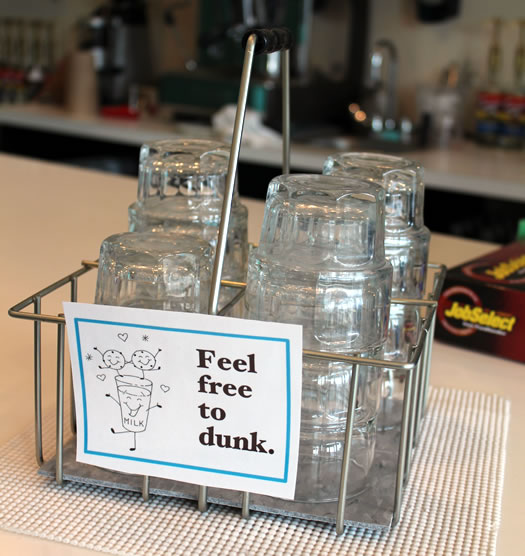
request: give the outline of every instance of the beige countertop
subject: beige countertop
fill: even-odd
[[[485,147],[466,141],[457,141],[445,150],[436,148],[403,152],[401,156],[416,160],[425,167],[425,182],[430,188],[462,193],[525,202],[525,150],[509,150]],[[89,116],[72,115],[59,108],[32,104],[0,108],[0,124],[51,132],[136,146],[151,140],[178,137],[209,137],[211,133],[210,127],[153,119],[123,120]],[[293,144],[291,151],[291,169],[320,173],[325,157],[338,149],[302,144]],[[240,157],[241,162],[279,167],[281,163],[281,146],[272,144],[262,147],[254,147],[244,141]],[[345,150],[362,150],[353,138],[345,138],[347,143]]]
[[[80,266],[81,259],[96,259],[101,241],[110,234],[125,230],[127,225],[127,207],[134,199],[136,192],[136,180],[129,178],[4,155],[0,155],[2,174],[3,201],[1,205],[1,245],[5,263],[1,278],[0,294],[2,302],[0,320],[3,352],[2,380],[0,388],[0,442],[4,442],[30,427],[33,421],[32,360],[32,325],[28,322],[8,317],[7,309],[22,299]],[[512,404],[503,499],[502,524],[498,541],[499,553],[506,556],[520,555],[524,552],[519,535],[525,519],[525,489],[523,428],[525,424],[525,365],[449,346],[436,341],[433,352],[431,381],[434,385],[499,394],[511,400]],[[451,266],[491,250],[494,245],[435,234],[431,243],[431,260]],[[85,550],[0,531],[0,553],[24,555],[49,554],[61,556],[90,553]],[[45,333],[43,339],[44,381],[44,408],[54,407],[56,332],[52,326],[50,333]],[[250,241],[257,242],[262,221],[263,204],[259,201],[248,200]],[[92,301],[93,283],[88,280],[87,287],[80,290],[80,301]],[[57,298],[44,308],[45,312],[59,311],[61,299]]]

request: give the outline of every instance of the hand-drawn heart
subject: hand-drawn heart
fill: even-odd
[[[124,342],[128,339],[128,334],[126,333],[120,333],[117,335],[120,340]]]
[[[170,387],[166,385],[162,384],[160,386],[161,390],[165,393],[169,391],[170,389]]]
[[[96,374],[97,379],[100,379],[98,380],[104,381],[106,379],[106,375],[102,374],[98,374],[97,376]]]

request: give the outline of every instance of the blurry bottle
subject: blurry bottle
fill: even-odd
[[[44,71],[46,74],[50,73],[54,65],[55,34],[54,23],[50,21],[42,23],[41,44],[41,52],[42,60],[41,60]]]
[[[3,51],[3,61],[1,71],[1,79],[2,99],[4,103],[11,103],[13,95],[13,71],[12,67],[13,61],[13,36],[14,24],[13,20],[6,18],[3,22],[2,26],[3,42],[4,46]]]
[[[515,88],[517,93],[521,95],[525,95],[525,19],[519,20],[519,29],[518,42],[514,56],[514,66]]]
[[[42,88],[45,78],[43,59],[42,41],[43,37],[43,28],[42,23],[38,21],[33,21],[29,27],[30,33],[30,38],[27,50],[27,60],[25,78],[25,99],[29,101],[34,100]]]
[[[6,42],[5,55],[5,65],[3,75],[4,100],[8,103],[16,103],[19,99],[20,81],[23,81],[22,60],[22,46],[23,40],[21,36],[21,26],[19,20],[7,19],[5,23]]]
[[[505,96],[500,118],[500,135],[499,142],[501,146],[511,148],[520,148],[525,142],[525,20],[520,20],[519,27],[518,42],[514,52],[513,67],[514,65],[514,82],[511,90]]]
[[[487,144],[494,145],[498,143],[499,127],[499,113],[502,107],[504,96],[501,87],[502,52],[500,45],[501,19],[495,17],[492,21],[492,37],[488,52],[487,61],[487,78],[485,84],[478,93],[477,98],[475,117],[475,135],[478,141]]]
[[[26,26],[24,20],[15,20],[12,25],[11,43],[10,70],[9,74],[10,78],[9,98],[11,103],[18,103],[24,101],[25,83],[26,42]]]
[[[6,85],[5,78],[6,80],[7,62],[7,22],[5,19],[1,19],[0,22],[0,103],[5,103],[5,93]]]
[[[519,123],[519,133],[521,142],[521,146],[525,146],[525,19],[519,20],[519,36],[518,45],[515,52],[514,65],[516,85],[516,92],[520,99],[520,112],[518,117]]]

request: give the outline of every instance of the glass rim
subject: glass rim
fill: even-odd
[[[142,144],[139,156],[139,174],[142,174],[149,169],[155,173],[163,173],[167,172],[173,175],[200,178],[210,176],[224,177],[227,173],[231,146],[226,142],[215,139],[185,138],[161,139]],[[213,155],[224,160],[213,163],[215,167],[202,171],[201,164],[204,159]],[[176,160],[185,156],[185,160]]]
[[[348,165],[348,162],[355,161],[363,165],[365,170],[383,170],[383,173],[399,170],[400,171],[412,170],[417,174],[421,175],[423,171],[423,166],[417,161],[400,156],[382,153],[363,152],[355,151],[356,152],[332,153],[327,156],[325,162],[330,161],[340,163],[343,167]],[[353,168],[358,168],[358,165],[350,167]]]
[[[351,194],[368,194],[372,196],[377,200],[384,200],[384,189],[381,183],[375,179],[369,176],[352,175],[348,176],[300,173],[291,173],[277,176],[271,180],[268,191],[272,185],[282,185],[295,188],[308,190],[308,186],[315,186],[311,188],[313,192],[321,194],[325,193],[330,194],[340,194],[337,198]]]
[[[149,231],[141,232],[132,232],[129,231],[113,234],[104,239],[101,245],[101,249],[105,246],[111,245],[116,246],[120,249],[132,251],[134,250],[157,255],[172,255],[203,253],[209,250],[211,254],[211,248],[209,242],[197,237],[175,232],[153,232]],[[139,242],[146,242],[146,246]]]
[[[210,151],[226,151],[229,155],[231,145],[224,141],[218,139],[206,138],[165,138],[146,142],[141,145],[143,149],[147,148],[151,149],[153,148],[174,150],[177,149],[185,149],[201,147],[203,153]]]

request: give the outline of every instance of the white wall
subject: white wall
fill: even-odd
[[[469,63],[474,71],[474,86],[478,85],[485,77],[487,52],[490,36],[490,19],[497,16],[504,20],[502,31],[503,66],[502,75],[505,85],[509,86],[512,82],[512,58],[518,37],[518,18],[525,19],[525,0],[461,0],[461,9],[459,17],[442,23],[434,24],[422,23],[415,19],[414,0],[371,0],[371,41],[383,38],[390,39],[396,45],[399,56],[399,73],[398,80],[400,95],[400,112],[413,117],[415,113],[415,94],[418,86],[436,84],[442,69],[452,62]]]

